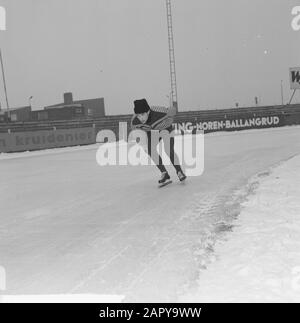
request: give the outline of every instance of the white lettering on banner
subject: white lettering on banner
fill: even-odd
[[[247,119],[238,119],[222,121],[208,121],[200,122],[193,124],[191,122],[177,123],[174,124],[176,133],[180,133],[183,132],[187,133],[191,133],[196,130],[198,131],[202,130],[203,131],[212,130],[210,131],[216,130],[239,129],[245,128],[258,127],[277,126],[281,119],[277,116],[273,116],[271,117],[262,117]]]

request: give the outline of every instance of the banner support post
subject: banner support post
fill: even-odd
[[[293,92],[293,93],[289,102],[288,105],[290,105],[295,94],[296,90],[295,88]]]

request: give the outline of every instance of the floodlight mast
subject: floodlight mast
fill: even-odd
[[[175,61],[174,37],[173,33],[172,14],[171,0],[166,0],[167,14],[168,39],[169,47],[169,56],[170,68],[171,90],[171,96],[172,106],[176,109],[176,113],[178,112],[178,108],[177,89],[176,70]]]

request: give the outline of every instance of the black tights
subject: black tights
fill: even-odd
[[[162,139],[164,144],[166,153],[170,159],[176,171],[176,172],[181,171],[182,171],[179,160],[178,156],[175,151],[174,149],[174,145],[175,141],[173,136],[167,136],[166,138],[162,137],[159,138],[159,143]],[[148,154],[153,161],[161,172],[167,172],[167,171],[162,161],[162,159],[157,150],[156,151],[157,146],[153,147],[152,151],[151,148],[151,133],[149,132],[147,138],[148,136]],[[168,140],[170,143],[170,147],[168,147]]]

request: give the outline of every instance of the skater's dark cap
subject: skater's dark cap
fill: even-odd
[[[139,100],[135,100],[134,103],[134,110],[135,114],[139,114],[147,112],[150,110],[150,106],[148,104],[146,99],[141,99]]]

